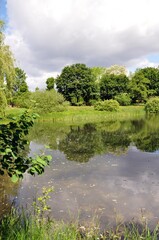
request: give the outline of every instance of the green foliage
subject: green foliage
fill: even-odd
[[[4,117],[5,115],[5,111],[7,104],[6,96],[5,95],[3,90],[0,90],[0,117]]]
[[[90,100],[99,98],[98,97],[98,90],[97,86],[95,82],[95,78],[90,68],[89,68],[84,64],[74,64],[70,66],[66,66],[62,71],[61,75],[57,77],[56,82],[57,88],[59,93],[63,94],[63,95],[67,101],[70,101],[72,105],[84,104],[89,105]]]
[[[38,223],[37,216],[33,214],[24,211],[24,209],[21,211],[17,211],[14,209],[12,209],[11,213],[5,216],[2,220],[0,226],[0,239],[3,240],[45,240],[43,239],[50,240],[99,240],[97,239],[106,240],[140,240],[138,239],[147,240],[158,240],[159,224],[156,225],[153,229],[149,227],[150,224],[147,219],[142,220],[137,222],[133,221],[127,222],[121,222],[117,223],[116,226],[111,227],[109,224],[105,224],[105,229],[101,230],[98,225],[92,219],[89,223],[81,225],[78,221],[72,220],[72,223],[65,223],[62,221],[57,221],[53,219],[41,219]]]
[[[54,87],[55,79],[52,77],[48,78],[46,81],[46,86],[47,84],[46,89],[49,90],[54,89]]]
[[[102,100],[108,99],[112,99],[113,98],[117,95],[121,93],[124,93],[128,91],[128,88],[129,80],[127,76],[123,74],[118,75],[112,74],[104,74],[101,79],[100,84],[100,95]]]
[[[4,174],[6,172],[11,177],[13,182],[19,181],[18,180],[18,179],[23,177],[23,175],[26,171],[32,175],[36,174],[34,173],[40,174],[44,172],[44,167],[48,164],[52,157],[48,156],[42,155],[35,158],[27,157],[24,156],[24,153],[25,147],[28,143],[28,142],[25,137],[28,134],[29,128],[33,126],[34,120],[37,116],[36,114],[29,115],[27,112],[24,112],[17,121],[12,121],[7,124],[1,124],[0,127],[0,174]]]
[[[131,104],[131,99],[129,95],[130,94],[124,93],[120,93],[122,94],[119,94],[115,96],[115,100],[122,106],[127,106]]]
[[[156,98],[150,98],[145,105],[145,109],[146,113],[159,113],[159,97],[154,97]]]
[[[2,21],[0,21],[0,88],[2,88],[5,86],[7,94],[7,98],[11,98],[12,93],[12,89],[14,81],[15,73],[14,63],[14,59],[9,47],[10,46],[5,45],[4,39],[5,39],[4,33],[3,32],[4,26],[4,22]]]
[[[53,187],[48,187],[50,188],[43,187],[42,190],[42,195],[38,197],[36,201],[33,202],[33,204],[35,215],[38,221],[41,219],[44,219],[45,217],[44,215],[48,212],[49,212],[51,208],[50,207],[48,204],[48,200],[51,198],[49,194],[54,191]]]
[[[130,95],[133,103],[139,103],[146,102],[147,99],[149,94],[148,86],[150,82],[150,80],[144,76],[141,72],[136,72],[132,78],[130,84],[129,83]]]
[[[24,92],[13,97],[12,102],[13,105],[17,107],[23,108],[27,108],[27,109],[31,108],[33,104],[31,100],[31,92],[27,91],[29,92]]]
[[[23,93],[28,91],[28,87],[26,81],[26,73],[21,69],[17,67],[16,69],[15,67],[15,82],[13,86],[13,89],[14,93]]]
[[[135,73],[135,74],[139,74],[139,73],[143,75],[145,78],[149,80],[149,82],[147,86],[148,93],[148,97],[153,96],[159,96],[159,68],[157,67],[158,68],[151,67],[147,67],[142,69],[137,69]]]
[[[35,111],[41,114],[42,113],[48,113],[56,111],[62,111],[66,110],[66,108],[68,104],[69,103],[65,102],[64,97],[63,98],[62,94],[58,93],[54,90],[49,90],[51,91],[37,91],[33,93],[31,97],[34,111]]]
[[[106,101],[101,101],[97,102],[94,106],[95,110],[102,111],[106,111],[115,112],[119,110],[119,103],[115,100],[104,100]]]

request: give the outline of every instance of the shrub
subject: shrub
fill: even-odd
[[[29,92],[23,92],[25,93],[17,94],[17,95],[13,97],[12,102],[13,106],[19,107],[22,108],[31,108],[32,103],[30,97],[31,97],[31,93]]]
[[[68,105],[68,102],[65,102],[65,100],[62,94],[58,93],[54,90],[49,90],[51,91],[37,91],[33,93],[32,94],[31,98],[34,103],[33,109],[38,113],[49,113],[55,111],[64,111]]]
[[[119,102],[118,103],[122,106],[127,106],[131,104],[131,100],[130,96],[126,93],[123,93],[119,94],[115,96],[115,100]]]
[[[94,106],[95,110],[102,111],[111,111],[109,112],[118,111],[119,109],[119,103],[115,100],[104,100],[106,101],[101,101],[97,102]]]
[[[159,113],[159,97],[157,97],[149,99],[145,105],[145,109],[146,113]]]

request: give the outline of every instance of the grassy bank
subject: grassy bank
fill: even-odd
[[[47,121],[70,124],[74,123],[76,124],[80,123],[106,121],[117,120],[117,119],[121,120],[127,118],[127,119],[131,119],[137,117],[142,117],[145,115],[144,108],[143,106],[132,106],[120,107],[120,110],[117,112],[115,112],[96,111],[93,107],[84,106],[76,107],[71,106],[70,108],[69,106],[67,111],[59,112],[54,112],[46,114],[41,114],[37,121],[41,121],[43,122]],[[6,120],[4,121],[8,121],[11,117],[15,116],[15,117],[25,111],[25,109],[15,108],[8,108],[6,112]]]
[[[120,107],[120,112],[111,112],[97,111],[92,107],[75,107],[71,106],[73,107],[69,107],[67,111],[61,112],[55,112],[43,115],[40,116],[39,121],[46,121],[61,122],[70,123],[68,122],[75,123],[95,122],[104,121],[108,121],[112,120],[121,119],[130,118],[138,116],[144,116],[145,113],[144,110],[143,106],[138,106]]]
[[[159,239],[158,226],[152,231],[147,227],[149,226],[145,223],[141,224],[136,224],[132,222],[125,224],[121,224],[115,227],[111,228],[107,228],[101,232],[99,228],[91,222],[89,226],[79,225],[78,222],[72,223],[67,224],[61,221],[61,222],[56,221],[49,218],[44,218],[40,219],[35,215],[28,215],[23,212],[20,214],[13,210],[10,214],[4,217],[1,223],[0,228],[0,240],[32,240],[36,239],[41,240],[86,240],[137,240],[141,239],[144,240],[155,240]]]

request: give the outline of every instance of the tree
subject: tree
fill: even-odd
[[[159,67],[157,68],[151,67],[147,67],[142,69],[137,69],[135,73],[135,75],[142,74],[145,78],[149,80],[149,83],[147,85],[148,93],[148,97],[151,96],[159,96]]]
[[[132,78],[129,85],[130,93],[131,98],[133,103],[138,103],[145,102],[147,99],[149,94],[149,90],[148,85],[149,87],[150,80],[144,76],[144,74],[139,71],[137,71]]]
[[[106,68],[104,67],[92,67],[91,69],[93,76],[94,74],[95,80],[96,82],[100,82],[101,77],[106,73]]]
[[[99,98],[98,97],[98,91],[97,86],[95,82],[95,78],[90,68],[88,68],[85,64],[81,64],[79,63],[77,64],[72,64],[74,65],[64,67],[60,76],[57,77],[56,82],[57,88],[59,93],[62,93],[66,100],[71,102],[72,105],[77,105],[84,104],[89,105],[91,100]]]
[[[52,77],[48,78],[46,81],[46,86],[47,84],[46,90],[50,90],[55,88],[54,87],[55,79]]]
[[[13,86],[13,99],[12,97],[11,102],[12,106],[22,107],[23,108],[29,108],[30,103],[29,97],[30,99],[30,93],[28,89],[28,86],[26,82],[26,73],[21,69],[17,67],[15,69],[15,80]]]
[[[129,90],[128,89],[129,80],[127,76],[123,74],[118,75],[112,74],[104,74],[101,79],[100,86],[100,95],[102,100],[115,98],[115,96],[121,93],[125,93]]]
[[[127,71],[125,67],[123,66],[117,65],[114,65],[110,66],[111,67],[105,69],[105,73],[107,74],[122,75],[127,75]]]
[[[4,40],[5,37],[3,32],[4,26],[4,22],[0,20],[0,89],[5,87],[6,89],[7,94],[7,98],[10,99],[12,95],[13,84],[15,75],[14,60],[13,56],[10,50],[9,46],[5,45]],[[3,91],[0,93],[4,95],[3,97],[5,98],[5,92]]]
[[[28,91],[28,86],[26,82],[26,73],[21,69],[17,67],[15,69],[15,81],[13,87],[13,89],[14,93],[12,94],[20,94]]]

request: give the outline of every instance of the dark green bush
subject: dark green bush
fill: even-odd
[[[159,113],[159,97],[155,97],[150,99],[149,99],[145,105],[145,109],[146,113]]]
[[[104,100],[106,101],[101,101],[97,102],[94,106],[95,110],[102,111],[111,111],[109,112],[118,111],[119,109],[119,103],[115,100]]]
[[[118,103],[122,106],[127,106],[131,104],[131,99],[129,95],[130,94],[124,93],[120,93],[122,94],[119,94],[115,96],[115,100],[119,102]]]

